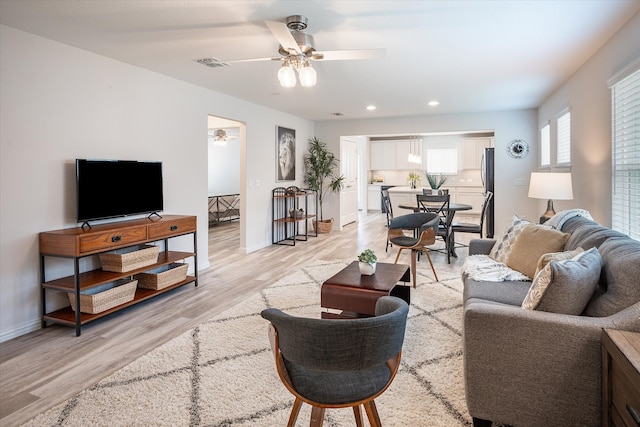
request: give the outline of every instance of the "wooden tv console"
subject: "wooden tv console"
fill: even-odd
[[[88,229],[80,227],[43,232],[39,233],[42,327],[46,327],[48,322],[71,326],[75,326],[76,336],[80,335],[82,325],[132,305],[192,282],[197,286],[197,216],[164,215],[163,217],[153,217],[96,225]],[[132,276],[139,273],[182,260],[193,257],[195,275],[160,290],[137,289],[133,300],[96,314],[81,313],[79,309],[75,311],[69,306],[47,313],[46,298],[47,290],[75,294],[75,307],[80,307],[80,291]],[[145,267],[122,273],[105,271],[101,269],[81,271],[80,259],[119,249],[141,245],[152,242],[164,242],[163,249],[159,254],[157,263]],[[74,261],[74,275],[51,280],[46,277],[46,257],[66,258]],[[189,234],[193,234],[193,252],[169,251],[169,239]]]

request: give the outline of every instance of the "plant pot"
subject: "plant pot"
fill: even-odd
[[[364,275],[371,275],[375,274],[376,269],[376,265],[377,263],[370,264],[363,262],[359,262],[359,269],[361,274]]]
[[[439,195],[439,189],[431,189],[432,195]]]
[[[317,223],[317,232],[321,234],[325,234],[330,232],[332,228],[333,221],[334,221],[332,217],[331,219],[327,220],[318,220]]]

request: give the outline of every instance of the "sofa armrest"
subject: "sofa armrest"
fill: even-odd
[[[490,252],[496,241],[493,239],[471,239],[469,245],[469,255],[488,255]]]
[[[611,317],[599,318],[566,315],[537,311],[529,311],[518,307],[471,298],[465,305],[463,337],[466,393],[467,403],[471,416],[512,425],[599,425],[601,412],[600,390],[601,384],[601,335],[603,327],[634,330],[640,327],[640,302]]]

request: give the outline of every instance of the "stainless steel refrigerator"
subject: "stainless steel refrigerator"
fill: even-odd
[[[495,190],[495,181],[494,177],[495,167],[495,148],[485,148],[482,158],[481,165],[481,176],[485,194],[490,190],[493,194],[485,213],[486,216],[484,221],[486,233],[486,237],[490,238],[494,238],[495,218],[495,209],[494,209],[496,197]]]

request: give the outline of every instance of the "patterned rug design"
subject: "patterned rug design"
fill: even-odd
[[[293,398],[278,379],[267,336],[267,322],[258,315],[264,308],[275,307],[293,315],[319,317],[320,284],[348,264],[337,261],[318,261],[281,280],[207,322],[173,339],[63,403],[52,408],[24,425],[33,426],[286,426]],[[458,271],[448,266],[438,266],[439,282],[435,282],[427,264],[427,269],[418,268],[418,288],[411,290],[411,302],[401,368],[389,389],[376,400],[383,426],[467,426],[472,424],[465,403],[462,375],[462,285]],[[326,411],[325,426],[334,427],[355,425],[352,411],[348,409],[335,409]],[[297,426],[309,425],[310,406],[303,405]]]

